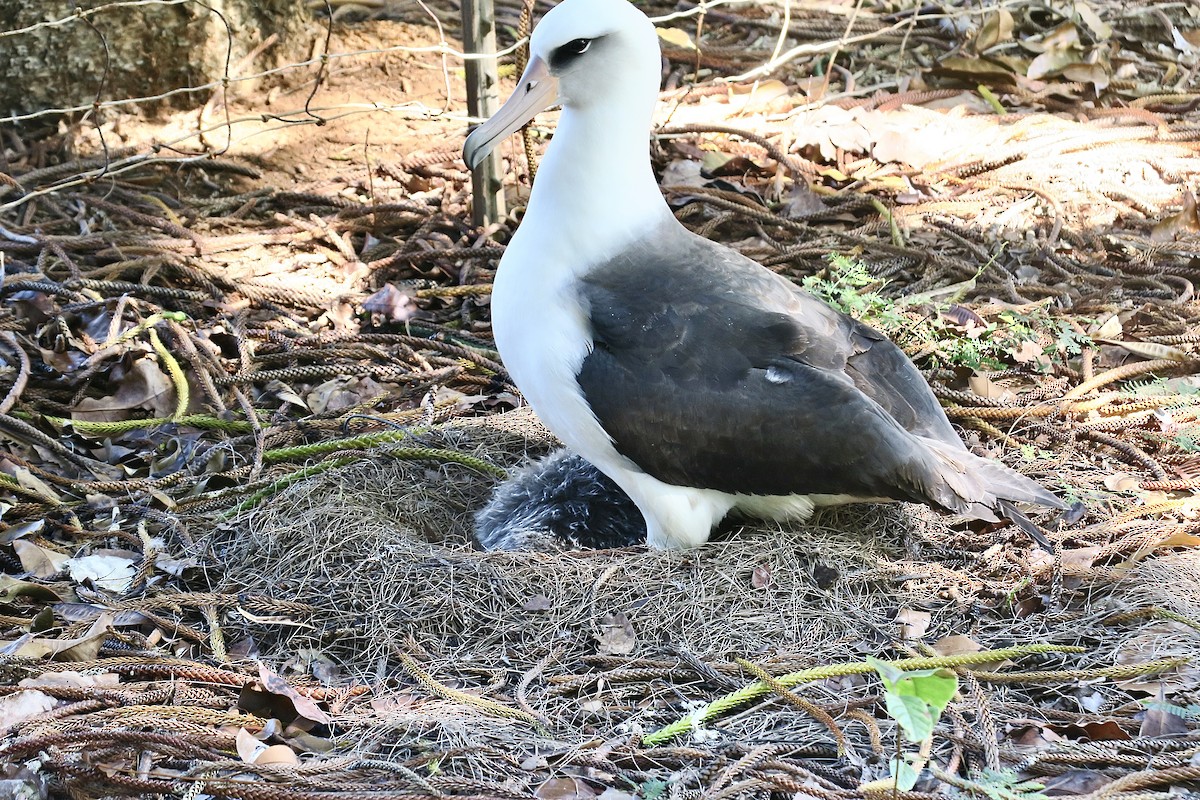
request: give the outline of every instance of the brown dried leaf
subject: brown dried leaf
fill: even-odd
[[[1192,356],[1179,348],[1154,342],[1120,341],[1104,338],[1096,338],[1095,341],[1118,346],[1137,356],[1150,360],[1165,359],[1183,362],[1192,360]]]
[[[986,14],[975,41],[975,52],[981,52],[1003,42],[1011,41],[1013,37],[1014,25],[1014,16],[1006,9],[1002,8],[997,11],[993,11]]]
[[[601,619],[599,624],[600,632],[596,637],[598,641],[598,653],[605,655],[628,655],[634,652],[637,642],[635,631],[628,617],[622,611],[618,613]]]
[[[695,50],[696,47],[690,35],[684,30],[677,28],[669,28],[657,27],[656,31],[660,39],[667,45],[676,49],[689,50]]]
[[[268,669],[265,665],[259,663],[259,678],[265,690],[273,694],[285,697],[290,700],[297,714],[307,719],[320,724],[328,724],[330,720],[329,716],[311,699],[301,694],[291,687],[284,678]]]
[[[533,796],[539,800],[593,800],[599,794],[587,784],[576,777],[563,777],[551,778],[537,788]]]
[[[1183,236],[1200,232],[1200,211],[1198,211],[1196,200],[1190,189],[1185,189],[1184,193],[1182,210],[1176,214],[1165,218],[1154,225],[1150,233],[1150,240],[1157,242],[1167,242],[1174,241]]]
[[[111,626],[111,619],[107,614],[97,619],[85,636],[74,639],[46,639],[31,636],[14,643],[13,654],[24,657],[38,659],[48,659],[56,661],[90,661],[98,658],[99,650],[109,633]]]
[[[17,579],[7,575],[0,575],[0,605],[12,604],[18,597],[25,596],[33,599],[53,602],[61,599],[58,594],[48,587],[34,583]]]
[[[137,361],[123,378],[114,394],[100,398],[83,398],[70,413],[73,419],[102,422],[119,421],[131,418],[135,410],[148,411],[156,418],[167,418],[174,410],[175,402],[174,389],[170,379],[153,357],[143,357]]]
[[[239,757],[245,763],[254,763],[259,755],[266,749],[266,745],[245,728],[240,728],[235,736],[235,746]]]
[[[981,397],[1002,401],[1010,401],[1015,400],[1015,395],[1007,388],[998,384],[984,376],[977,375],[968,378],[968,386],[971,392]]]
[[[1094,35],[1097,40],[1103,41],[1111,38],[1113,32],[1111,26],[1104,22],[1099,16],[1087,3],[1080,0],[1076,0],[1073,5],[1074,10],[1081,20]]]
[[[984,650],[983,646],[976,642],[968,636],[960,634],[952,634],[937,641],[931,647],[939,656],[950,656],[974,653]]]
[[[1020,348],[1011,348],[1008,354],[1018,363],[1036,363],[1042,361],[1045,357],[1042,347],[1032,340],[1026,340],[1021,343]]]
[[[1141,721],[1138,738],[1147,738],[1176,737],[1188,734],[1189,728],[1186,720],[1180,714],[1172,712],[1168,705],[1163,687],[1159,685],[1157,699],[1153,702],[1149,703]]]
[[[895,622],[899,623],[899,636],[904,639],[918,639],[925,635],[932,617],[930,613],[902,607],[897,613]]]
[[[547,611],[553,608],[553,604],[545,594],[539,594],[531,597],[522,605],[522,609],[529,612],[536,612]]]
[[[1113,778],[1094,770],[1078,769],[1071,769],[1061,774],[1044,780],[1045,791],[1051,791],[1054,796],[1066,796],[1089,795],[1111,782]]]
[[[48,579],[58,574],[64,563],[70,558],[66,554],[60,553],[38,545],[19,539],[12,543],[23,569],[38,578]]]
[[[363,301],[362,308],[368,312],[382,314],[392,321],[401,322],[410,320],[419,310],[414,298],[391,283],[387,283],[377,291]]]

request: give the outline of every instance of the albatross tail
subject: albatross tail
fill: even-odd
[[[1009,519],[1043,548],[1053,553],[1053,547],[1043,532],[1014,503],[1027,503],[1054,509],[1065,509],[1066,505],[1058,498],[1036,482],[995,461],[979,457],[967,451],[942,442],[918,437],[934,453],[936,466],[934,480],[924,487],[934,502],[959,514],[988,521],[996,521],[1000,518]]]

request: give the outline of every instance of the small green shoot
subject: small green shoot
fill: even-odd
[[[1047,800],[1047,796],[1041,791],[1045,788],[1044,784],[1032,780],[1024,781],[1020,780],[1015,772],[1009,769],[1001,770],[984,769],[976,779],[970,782],[971,788],[983,793],[991,800]]]
[[[886,707],[889,715],[899,724],[907,741],[923,744],[923,754],[916,760],[897,754],[891,763],[896,788],[900,791],[910,791],[916,783],[920,770],[915,761],[924,762],[937,720],[957,690],[957,677],[952,671],[941,669],[903,671],[886,662],[868,657],[867,661],[878,673],[884,686]]]
[[[667,781],[659,779],[650,779],[642,783],[637,790],[637,796],[643,800],[660,800],[668,796],[670,785]]]

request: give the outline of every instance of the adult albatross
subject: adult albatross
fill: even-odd
[[[544,16],[531,37],[529,63],[511,99],[465,141],[464,160],[473,168],[501,141],[547,107],[562,104],[561,119],[541,163],[524,218],[500,261],[490,304],[495,342],[515,383],[550,430],[625,491],[645,517],[648,544],[660,548],[698,547],[730,510],[769,519],[804,519],[815,506],[867,500],[909,500],[990,521],[1007,516],[1049,548],[1047,541],[1012,502],[1062,508],[1060,500],[1033,481],[968,451],[914,365],[882,334],[831,308],[740,253],[693,234],[674,218],[656,183],[649,159],[648,132],[658,94],[661,60],[656,31],[646,16],[624,0],[565,0]]]

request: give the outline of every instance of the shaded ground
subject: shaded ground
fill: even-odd
[[[1200,173],[1199,21],[1182,5],[1075,4],[1069,13],[1018,2],[997,10],[892,15],[872,4],[792,11],[788,36],[777,49],[780,15],[741,5],[709,10],[698,39],[694,15],[664,23],[669,64],[654,157],[666,194],[687,225],[735,247],[890,332],[915,358],[971,443],[1080,504],[1049,526],[1059,557],[1033,551],[1014,528],[973,527],[913,506],[844,508],[789,531],[745,527],[694,553],[477,554],[469,546],[470,515],[505,469],[554,445],[523,408],[490,344],[487,302],[490,279],[514,220],[481,232],[468,223],[459,80],[433,53],[375,52],[331,59],[318,87],[315,67],[195,109],[120,116],[51,130],[5,129],[0,215],[4,307],[0,319],[3,525],[4,759],[16,781],[78,796],[148,796],[192,790],[217,797],[540,796],[860,797],[886,775],[898,734],[862,658],[978,658],[981,672],[958,667],[960,688],[933,736],[925,778],[908,796],[1037,797],[1015,781],[1035,778],[1062,794],[1157,798],[1198,786],[1195,661],[1200,643],[1195,357],[1200,220],[1190,191]],[[355,21],[362,8],[338,7],[329,54],[440,41],[422,14]],[[505,151],[524,182],[525,165],[516,140]],[[798,47],[769,74],[739,77]]]

